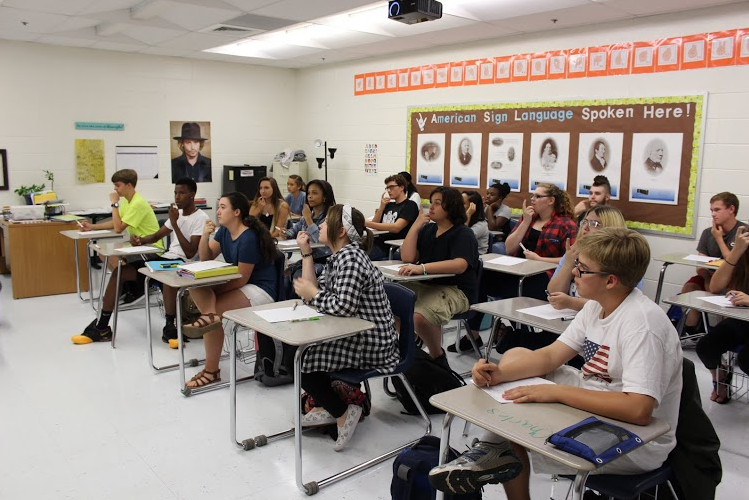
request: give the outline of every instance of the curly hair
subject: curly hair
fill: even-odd
[[[562,190],[556,185],[549,183],[540,183],[536,186],[543,189],[546,191],[546,195],[554,197],[554,205],[553,209],[557,216],[572,218],[574,213],[570,196],[567,192]]]
[[[457,189],[444,186],[439,186],[432,191],[429,198],[431,202],[435,194],[442,194],[442,207],[447,213],[450,222],[454,225],[463,225],[467,220],[467,215],[463,203],[462,195]]]

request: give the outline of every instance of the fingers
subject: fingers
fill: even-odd
[[[526,205],[526,201],[524,198],[523,202],[523,206],[522,204],[523,211],[525,211],[527,204]]]
[[[737,233],[736,234],[740,236],[741,235],[746,232],[746,228],[745,226],[741,226],[737,229]]]
[[[571,246],[571,241],[569,238],[565,240],[565,245],[566,251],[569,251]]]

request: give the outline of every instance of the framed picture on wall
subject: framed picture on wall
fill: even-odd
[[[7,150],[3,149],[0,149],[0,161],[1,165],[0,178],[0,190],[8,190],[9,188],[8,174],[7,157]]]

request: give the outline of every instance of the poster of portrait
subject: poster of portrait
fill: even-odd
[[[634,202],[676,205],[678,201],[679,187],[683,141],[683,133],[662,133],[658,134],[646,133],[633,134],[630,173],[630,201]]]
[[[479,188],[482,144],[481,142],[482,134],[478,133],[460,133],[458,134],[451,134],[451,140],[452,148],[450,164],[450,186],[456,187],[473,188]]]
[[[171,150],[171,178],[173,184],[180,178],[188,177],[197,182],[212,182],[210,132],[210,121],[194,122],[170,121]]]
[[[529,181],[529,191],[533,191],[538,183],[551,183],[563,190],[567,190],[567,180],[569,153],[569,133],[531,133]]]
[[[421,134],[418,136],[417,151],[417,164],[418,174],[415,183],[425,185],[443,185],[443,176],[445,161],[445,134]]]
[[[620,196],[621,174],[621,166],[623,139],[623,133],[583,133],[579,135],[576,197],[587,197],[594,179],[598,175],[606,176],[611,186],[611,199],[618,200]]]
[[[519,192],[522,175],[522,171],[523,133],[490,133],[488,137],[487,168],[487,188],[496,183],[509,183],[512,192]]]

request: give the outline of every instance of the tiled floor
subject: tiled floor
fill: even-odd
[[[10,279],[1,277],[0,312],[0,499],[140,499],[274,499],[305,498],[294,484],[293,441],[288,439],[246,453],[229,442],[228,389],[185,398],[179,393],[177,372],[156,374],[149,368],[146,355],[144,310],[125,311],[120,317],[117,349],[111,349],[109,344],[73,345],[69,336],[79,333],[93,317],[92,309],[72,295],[12,300]],[[362,423],[349,447],[343,453],[334,453],[331,439],[319,435],[305,438],[305,481],[321,479],[350,464],[389,449],[421,433],[418,418],[401,415],[399,402],[386,398],[377,385],[372,416]],[[749,426],[749,405],[743,401],[721,406],[705,400],[705,405],[723,441],[724,478],[717,499],[742,499],[749,486]],[[270,389],[253,382],[238,387],[240,439],[289,428],[292,419],[291,386]],[[334,499],[388,499],[392,461],[322,490],[316,497]],[[533,498],[549,498],[550,478],[534,476],[532,487]],[[176,361],[175,353],[158,340],[155,348],[156,364]],[[471,356],[451,357],[451,364],[458,371],[469,368]],[[476,428],[466,441],[456,428],[452,445],[460,449],[478,432]],[[486,489],[485,498],[505,498],[499,487]],[[188,354],[202,355],[201,341],[188,344]],[[699,369],[701,385],[706,391],[708,373]],[[434,416],[433,425],[438,431],[442,416]],[[161,319],[154,313],[154,324],[161,328]],[[556,498],[562,498],[564,488],[558,486]],[[221,370],[228,379],[228,364]],[[693,351],[686,354],[696,360]]]

